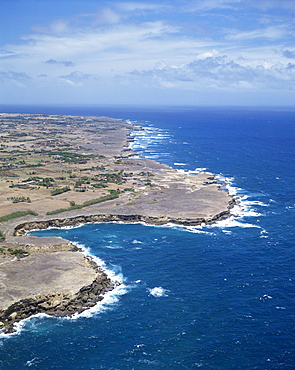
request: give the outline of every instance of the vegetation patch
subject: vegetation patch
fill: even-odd
[[[24,202],[31,203],[31,201],[30,197],[21,196],[19,197],[10,197],[6,199],[11,200],[12,200],[12,203],[17,203]]]
[[[107,185],[99,183],[100,184],[93,184],[91,185],[95,188],[104,188],[109,187]]]
[[[0,241],[5,241],[5,239],[6,239],[4,234],[0,231]],[[1,249],[2,249],[2,248],[1,247]]]
[[[87,201],[80,205],[78,204],[72,204],[70,207],[66,208],[62,208],[47,212],[46,214],[48,215],[52,215],[68,211],[79,209],[81,209],[88,206],[101,203],[106,201],[113,200],[119,197],[119,192],[115,190],[111,190],[109,195],[102,196],[99,198],[97,198]]]
[[[28,215],[32,215],[36,216],[39,214],[31,210],[26,210],[28,211],[17,211],[4,216],[0,217],[0,222],[4,222],[12,219],[22,217]]]
[[[69,186],[65,186],[67,187],[59,188],[55,189],[51,191],[51,195],[53,196],[61,194],[65,192],[67,192],[71,190]]]
[[[24,254],[25,255],[29,255],[29,252],[26,251],[22,249],[16,249],[18,250],[14,250],[9,253],[12,255],[20,255]]]
[[[58,160],[60,160],[66,163],[77,163],[82,164],[87,163],[88,160],[95,158],[95,155],[91,154],[82,154],[71,152],[58,150],[54,151],[50,151],[42,149],[41,151],[36,151],[36,153],[45,154],[49,156],[57,156]]]
[[[33,164],[27,164],[26,167],[31,168],[37,167],[41,167],[44,165],[41,163],[37,163]]]

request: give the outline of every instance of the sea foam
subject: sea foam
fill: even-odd
[[[150,289],[148,289],[150,295],[154,296],[155,297],[160,297],[167,296],[167,292],[168,292],[170,291],[161,287],[155,287]]]

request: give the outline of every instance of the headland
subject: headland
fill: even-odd
[[[55,237],[35,237],[26,234],[28,230],[70,226],[92,222],[143,222],[156,225],[171,224],[193,226],[213,223],[228,216],[235,201],[227,192],[223,191],[215,176],[207,173],[187,174],[152,160],[137,155],[130,147],[133,140],[132,132],[144,128],[121,120],[104,117],[72,116],[41,114],[1,114],[0,115],[0,257],[0,330],[11,332],[16,322],[40,312],[58,316],[65,316],[88,309],[102,299],[104,294],[119,283],[109,279],[105,272],[72,243],[64,239]]]

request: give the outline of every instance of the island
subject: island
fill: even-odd
[[[15,323],[38,313],[59,316],[66,316],[89,309],[101,301],[107,292],[115,288],[120,283],[111,280],[103,269],[73,243],[59,237],[38,237],[29,235],[29,230],[53,227],[68,227],[86,223],[101,222],[122,222],[129,223],[142,222],[155,225],[169,224],[190,226],[207,225],[228,217],[236,200],[225,191],[214,175],[208,173],[188,174],[139,155],[132,150],[133,132],[144,130],[143,125],[133,124],[125,120],[103,117],[42,114],[28,114],[0,113],[0,331],[7,333],[13,332]]]

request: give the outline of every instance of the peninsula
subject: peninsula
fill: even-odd
[[[43,114],[22,114],[0,113],[0,331],[11,332],[15,323],[34,314],[41,312],[58,316],[70,315],[90,308],[103,299],[103,295],[120,283],[110,280],[105,272],[68,240],[56,237],[36,237],[27,235],[28,230],[70,226],[84,223],[116,221],[131,222],[143,222],[156,225],[168,223],[191,226],[210,224],[229,216],[234,200],[228,193],[222,190],[215,177],[208,173],[188,174],[178,171],[158,162],[139,156],[130,148],[133,140],[132,131],[143,130],[142,126],[131,124],[126,121],[104,117],[74,116]]]

